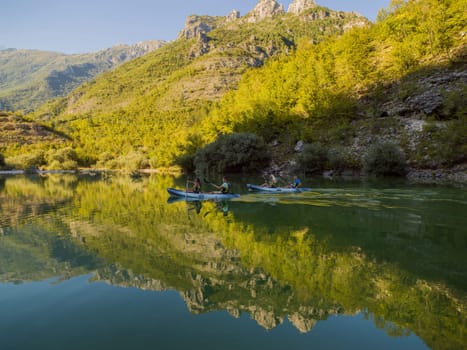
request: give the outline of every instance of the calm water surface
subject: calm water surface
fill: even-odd
[[[246,193],[244,184],[262,180],[233,178],[234,190],[243,194],[240,198],[227,202],[200,202],[168,201],[167,187],[185,187],[185,178],[153,176],[136,181],[124,176],[94,177],[67,175],[51,175],[44,177],[0,177],[0,345],[2,350],[25,349],[407,349],[465,349],[467,345],[467,192],[465,188],[413,185],[402,182],[351,182],[307,179],[304,184],[314,189],[308,193],[275,195]]]

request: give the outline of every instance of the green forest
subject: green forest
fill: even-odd
[[[43,125],[67,138],[70,151],[61,151],[62,159],[54,163],[55,155],[64,145],[62,140],[56,143],[10,143],[0,145],[6,163],[20,168],[25,166],[23,159],[34,159],[38,167],[55,168],[61,165],[133,169],[179,166],[187,170],[204,169],[212,160],[204,149],[225,134],[242,143],[244,132],[256,135],[267,156],[277,163],[294,157],[293,146],[301,139],[307,146],[298,160],[304,171],[352,168],[384,173],[378,166],[378,157],[385,157],[397,167],[450,167],[466,161],[467,149],[466,80],[450,79],[436,91],[437,105],[431,109],[414,107],[408,103],[424,95],[426,82],[465,72],[467,0],[393,0],[388,8],[380,11],[375,24],[350,14],[343,17],[325,16],[318,21],[304,22],[300,17],[287,14],[254,23],[227,23],[197,38],[190,39],[180,38],[151,53],[104,74],[73,91],[68,97],[49,102],[31,114],[24,116],[25,120]],[[411,118],[423,120],[423,129],[415,136],[403,128]],[[330,10],[318,7],[306,11],[319,14]],[[344,30],[345,24],[364,21],[350,30]],[[372,155],[361,154],[365,149],[372,150]],[[247,163],[256,162],[255,158],[241,160]],[[404,104],[411,108],[392,108]]]

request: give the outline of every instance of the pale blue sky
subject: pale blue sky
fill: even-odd
[[[179,31],[183,28],[186,17],[191,14],[204,14],[220,16],[226,15],[233,9],[239,10],[242,16],[254,7],[258,0],[228,1],[224,0],[70,0],[0,0],[0,49],[10,48],[35,49],[73,53],[92,52],[121,43],[132,44],[140,41],[153,39],[172,40],[176,38]],[[371,20],[375,20],[378,10],[389,5],[390,0],[315,0],[318,4],[336,10],[359,12]],[[278,0],[287,9],[292,0]]]

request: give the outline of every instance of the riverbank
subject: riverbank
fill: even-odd
[[[449,169],[409,169],[407,175],[399,178],[408,180],[412,183],[437,184],[452,184],[467,185],[467,164],[463,164]],[[39,170],[34,172],[23,170],[0,170],[0,175],[10,176],[17,175],[34,175],[73,174],[94,176],[112,173],[126,174],[133,176],[136,174],[144,174],[148,175],[153,174],[182,175],[181,169],[177,168],[145,169],[130,172],[126,170],[81,168],[76,170]],[[362,179],[366,177],[363,173],[353,170],[340,172],[326,171],[321,174],[322,178],[360,178]],[[277,171],[279,169],[267,169],[263,173],[274,173],[280,175],[290,175],[295,172],[284,169]],[[316,177],[316,174],[312,176]]]

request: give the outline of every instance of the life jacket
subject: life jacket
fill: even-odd
[[[225,183],[227,186],[227,188],[223,187],[222,186],[221,192],[224,194],[226,194],[230,192],[231,184],[227,182]]]

